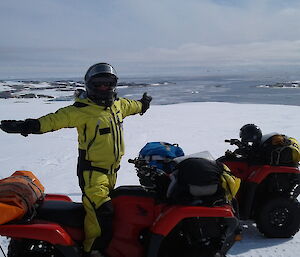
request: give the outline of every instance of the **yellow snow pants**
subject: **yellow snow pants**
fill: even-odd
[[[111,200],[109,196],[110,191],[114,188],[116,181],[117,173],[111,174],[105,174],[98,171],[83,171],[84,186],[83,191],[82,201],[86,212],[84,223],[85,239],[83,243],[84,249],[85,252],[89,252],[95,248],[93,245],[95,242],[95,240],[101,236],[101,228],[99,223],[99,219],[101,219],[101,215],[99,215],[100,209],[101,206]],[[94,250],[99,250],[98,248]]]

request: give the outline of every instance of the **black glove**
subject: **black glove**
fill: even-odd
[[[143,114],[149,109],[151,100],[152,100],[152,97],[147,95],[147,93],[146,91],[143,95],[142,99],[138,100],[142,103],[142,108],[141,115]]]
[[[8,133],[18,133],[24,136],[28,136],[28,134],[35,133],[39,133],[40,131],[40,122],[36,119],[26,119],[25,121],[19,120],[2,120],[1,123],[0,128],[4,131]]]

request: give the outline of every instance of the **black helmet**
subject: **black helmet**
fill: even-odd
[[[118,78],[115,70],[110,64],[104,63],[97,63],[90,67],[87,71],[84,78],[85,82],[85,87],[87,92],[87,96],[98,105],[109,107],[112,105],[117,96],[116,89],[117,82]]]
[[[262,133],[260,128],[254,124],[245,124],[240,130],[240,137],[242,142],[247,143],[251,142],[254,144],[259,144],[261,140],[262,136]]]

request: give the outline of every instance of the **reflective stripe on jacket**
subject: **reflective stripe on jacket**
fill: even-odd
[[[91,161],[91,165],[97,167],[109,170],[114,170],[118,168],[122,157],[124,154],[123,132],[122,123],[124,118],[130,115],[140,113],[142,109],[142,105],[140,101],[131,100],[124,98],[120,98],[114,102],[112,106],[107,108],[96,104],[87,98],[81,99],[77,98],[74,104],[60,109],[55,112],[39,118],[40,124],[41,125],[40,132],[44,133],[61,129],[62,128],[77,128],[78,136],[79,149],[86,151],[86,160]]]

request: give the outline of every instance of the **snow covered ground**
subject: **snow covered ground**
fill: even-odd
[[[187,103],[172,105],[154,106],[143,116],[137,115],[126,118],[124,124],[126,151],[118,176],[118,185],[139,184],[133,166],[127,162],[128,159],[136,157],[140,149],[149,141],[164,141],[172,143],[178,143],[184,150],[186,154],[207,150],[215,157],[221,156],[227,149],[234,149],[225,143],[223,139],[237,138],[241,126],[247,123],[255,123],[262,129],[263,133],[267,133],[276,131],[300,139],[300,132],[298,118],[300,111],[300,106],[244,104],[216,103]],[[8,176],[16,170],[24,169],[33,171],[45,186],[47,193],[62,193],[70,195],[76,201],[80,201],[80,190],[77,183],[76,171],[77,151],[77,138],[75,129],[63,129],[63,130],[42,135],[29,135],[28,137],[0,132],[0,161],[1,165],[0,178]],[[245,228],[242,241],[236,243],[230,251],[228,256],[251,257],[293,257],[298,256],[300,248],[300,232],[293,239],[267,239],[261,236],[251,224],[245,224]],[[0,100],[0,120],[7,119],[15,119],[36,118],[72,103],[70,102],[49,102],[39,99],[18,100],[14,99]],[[8,241],[4,238],[0,238],[0,244],[5,247]]]

